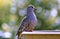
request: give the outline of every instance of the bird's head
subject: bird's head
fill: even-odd
[[[30,5],[27,7],[27,11],[32,11],[36,10],[34,6],[32,5]]]

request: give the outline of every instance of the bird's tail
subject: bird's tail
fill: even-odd
[[[18,39],[22,39],[22,33],[19,33],[18,35]]]
[[[22,39],[22,32],[25,30],[22,28],[23,29],[19,28],[17,34],[15,35],[18,35],[18,39]]]
[[[22,39],[22,32],[23,31],[19,32],[16,34],[18,37],[18,39]]]

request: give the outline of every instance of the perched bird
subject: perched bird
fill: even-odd
[[[34,6],[31,5],[27,7],[27,14],[25,18],[24,16],[24,19],[22,21],[17,33],[18,37],[18,39],[21,39],[22,35],[21,33],[24,31],[31,32],[34,30],[34,25],[35,27],[37,23],[37,19],[36,16],[34,12],[35,9]]]

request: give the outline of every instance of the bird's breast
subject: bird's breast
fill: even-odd
[[[33,13],[34,14],[30,15],[30,18],[29,18],[32,23],[36,24],[37,23],[37,19],[35,14]]]

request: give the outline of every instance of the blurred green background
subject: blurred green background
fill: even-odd
[[[16,33],[20,23],[24,16],[26,16],[26,10],[27,6],[32,4],[33,5],[34,5],[37,10],[35,12],[36,15],[38,20],[37,27],[36,25],[35,30],[60,30],[60,0],[0,0],[0,39],[16,39],[15,36]]]

